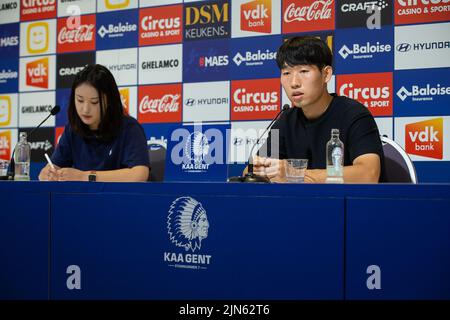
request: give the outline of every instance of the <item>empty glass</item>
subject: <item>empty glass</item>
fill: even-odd
[[[285,174],[286,172],[286,179],[288,183],[302,183],[304,182],[304,178],[308,163],[308,159],[286,159]]]

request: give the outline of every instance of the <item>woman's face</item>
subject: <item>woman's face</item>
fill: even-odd
[[[84,82],[75,89],[75,104],[77,113],[83,123],[87,125],[91,130],[97,130],[101,120],[100,103],[100,98],[98,93],[96,89],[92,86]]]

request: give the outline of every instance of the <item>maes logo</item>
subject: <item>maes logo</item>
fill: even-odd
[[[271,0],[255,0],[241,5],[241,30],[246,31],[255,32],[266,33],[270,34],[272,30],[271,28],[272,6]]]
[[[406,125],[405,128],[405,148],[407,153],[436,159],[443,159],[443,117],[430,120],[422,121]]]
[[[187,252],[189,251],[194,252],[201,249],[202,240],[208,238],[209,227],[209,223],[206,211],[200,202],[191,197],[181,197],[174,200],[170,207],[167,219],[167,228],[170,241],[178,247],[183,248]],[[180,253],[164,252],[164,261],[171,263],[169,266],[177,268],[196,269],[206,269],[205,265],[211,264],[211,255],[187,253]]]
[[[48,88],[48,70],[49,62],[47,57],[42,59],[36,60],[26,64],[26,85],[35,87],[44,88]]]
[[[199,58],[199,66],[202,67],[208,67],[227,66],[229,63],[228,57],[227,55],[224,55],[220,56],[203,56]]]

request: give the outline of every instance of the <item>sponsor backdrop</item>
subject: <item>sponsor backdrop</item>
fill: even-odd
[[[450,182],[450,0],[266,0],[190,1],[116,0],[1,0],[0,6],[0,158],[9,159],[20,131],[28,131],[45,117],[53,105],[60,104],[63,110],[54,118],[50,118],[32,138],[32,177],[36,178],[38,170],[44,165],[43,152],[52,153],[67,120],[67,101],[74,75],[87,64],[99,63],[108,67],[116,78],[126,111],[142,124],[150,144],[156,142],[182,150],[184,139],[192,144],[183,148],[193,155],[183,167],[170,167],[169,180],[177,180],[177,170],[187,180],[189,171],[193,180],[224,180],[225,176],[239,173],[253,145],[259,142],[257,136],[288,101],[280,85],[275,59],[277,49],[284,39],[299,34],[312,35],[325,39],[333,51],[335,76],[330,84],[331,91],[356,99],[365,104],[375,117],[381,133],[395,139],[414,160],[421,182]],[[225,150],[220,159],[214,159],[216,164],[231,162],[225,171],[213,165],[208,176],[209,166],[202,164],[208,150]],[[192,131],[191,125],[203,121],[204,129]],[[184,127],[186,134],[173,134],[174,130]],[[217,140],[211,132],[222,133],[223,137]]]

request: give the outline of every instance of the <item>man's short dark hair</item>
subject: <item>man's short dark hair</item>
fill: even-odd
[[[97,90],[99,96],[100,114],[100,123],[96,134],[100,140],[107,141],[111,140],[119,133],[124,115],[122,103],[119,91],[113,75],[107,68],[99,64],[87,66],[76,75],[72,87],[68,110],[69,123],[74,131],[83,137],[92,136],[93,134],[87,125],[83,123],[76,110],[75,101],[75,91],[77,87],[83,84],[89,84]]]
[[[282,44],[278,50],[276,59],[278,67],[282,69],[287,66],[306,65],[316,65],[320,71],[326,66],[332,66],[332,54],[330,49],[326,43],[319,38],[308,36],[299,37],[299,36],[287,40]]]

